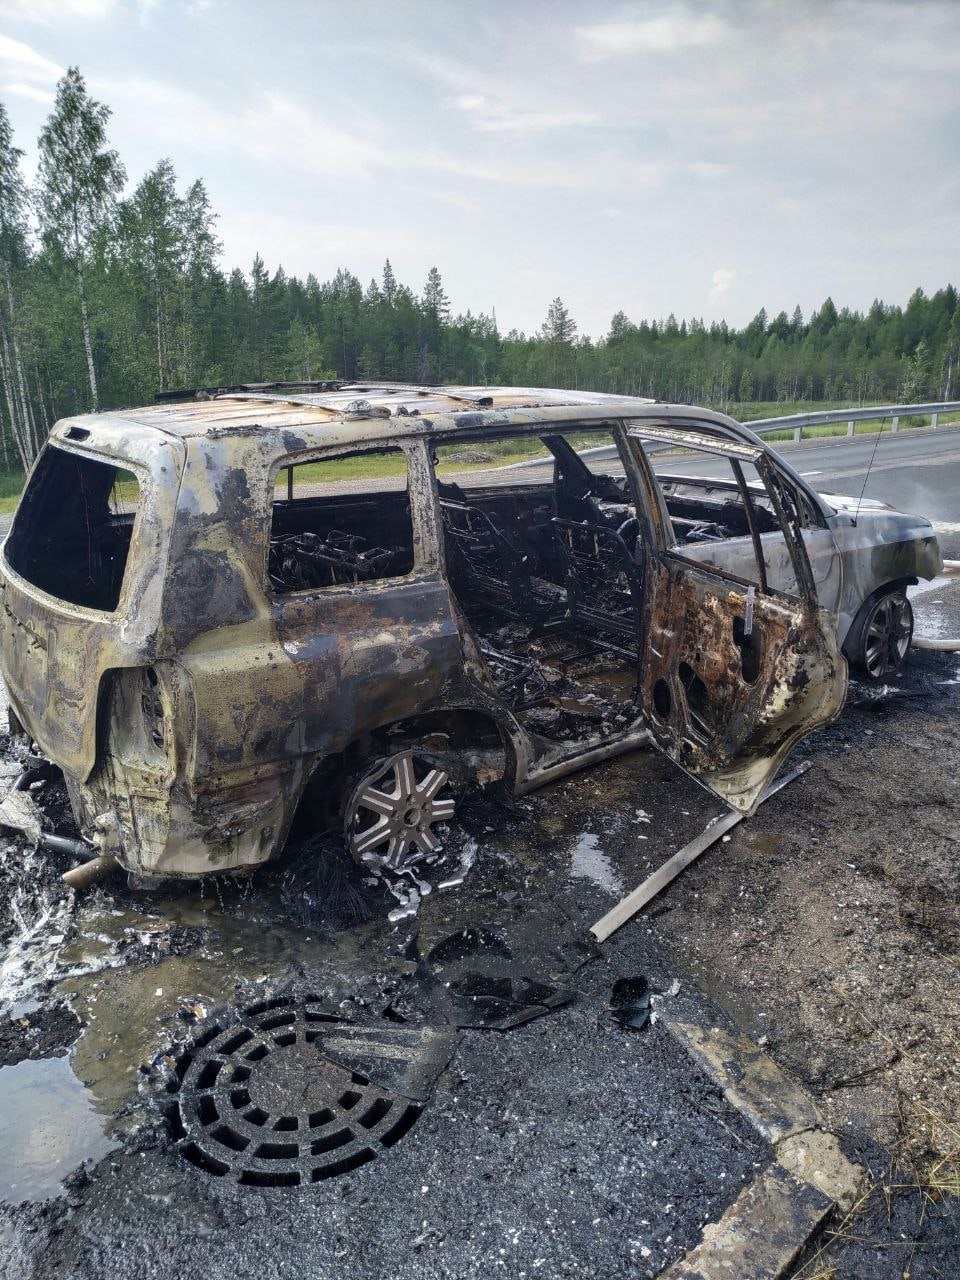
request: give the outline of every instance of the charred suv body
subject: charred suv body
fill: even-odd
[[[252,869],[281,849],[299,804],[330,804],[357,859],[396,865],[434,850],[461,788],[500,777],[518,793],[641,744],[656,746],[733,806],[749,811],[795,741],[836,714],[844,697],[848,656],[868,664],[879,602],[897,602],[883,639],[883,665],[896,661],[909,621],[900,605],[905,584],[940,571],[934,532],[924,520],[870,507],[858,515],[820,497],[748,429],[712,411],[586,393],[507,389],[337,385],[323,389],[247,390],[58,422],[30,477],[0,564],[0,654],[13,720],[62,770],[83,832],[139,876],[192,876]]]

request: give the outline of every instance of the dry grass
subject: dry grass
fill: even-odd
[[[902,1248],[907,1242],[878,1239],[864,1232],[867,1210],[881,1201],[888,1221],[892,1218],[894,1199],[904,1195],[917,1195],[920,1200],[919,1223],[923,1221],[929,1209],[950,1196],[960,1201],[960,1127],[921,1103],[901,1099],[899,1110],[900,1139],[890,1157],[890,1165],[886,1179],[871,1186],[835,1226],[826,1228],[819,1246],[793,1276],[791,1280],[838,1280],[840,1272],[828,1256],[838,1244],[859,1244],[874,1249]],[[913,1263],[908,1263],[903,1272],[904,1280],[911,1280]]]

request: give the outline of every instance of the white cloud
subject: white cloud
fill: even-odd
[[[109,15],[115,8],[116,0],[0,0],[0,17],[18,21],[31,21],[48,26],[74,20],[101,20]]]
[[[710,299],[711,303],[717,303],[728,290],[735,276],[735,272],[732,270],[720,268],[713,272],[712,281],[713,288],[710,293]]]
[[[41,81],[58,80],[63,73],[63,69],[26,44],[0,34],[0,74],[12,76],[23,81]]]
[[[98,96],[109,102],[115,113],[152,121],[155,138],[175,150],[186,144],[200,153],[235,151],[266,166],[292,173],[350,177],[365,176],[379,156],[375,148],[359,136],[349,133],[275,89],[248,93],[241,105],[219,104],[188,88],[147,78],[113,80],[97,78],[92,85]]]
[[[681,9],[673,13],[646,19],[601,22],[577,27],[574,34],[584,46],[583,56],[588,60],[599,60],[623,55],[647,52],[673,52],[684,49],[718,44],[726,40],[729,30],[727,24],[713,15],[696,16]]]
[[[4,94],[13,95],[29,99],[50,107],[56,97],[53,89],[44,89],[24,83],[13,82],[5,83],[1,87]]]
[[[485,108],[488,100],[485,96],[477,94],[462,94],[450,99],[448,99],[444,105],[448,104],[453,105],[466,112],[470,112],[479,111]]]
[[[251,90],[235,106],[229,99],[219,103],[192,89],[149,78],[112,79],[91,77],[90,90],[112,107],[116,121],[123,116],[151,121],[151,132],[159,148],[174,154],[187,146],[203,155],[232,152],[263,170],[339,178],[368,179],[376,170],[407,175],[429,173],[445,180],[453,177],[527,187],[580,188],[585,180],[583,171],[561,161],[526,157],[512,161],[497,154],[485,159],[462,148],[448,150],[432,144],[414,146],[395,141],[382,129],[348,131],[279,90]],[[661,180],[662,166],[655,164],[633,164],[620,168],[619,181],[627,169],[641,184],[654,185]],[[604,176],[603,156],[596,157],[596,177]]]
[[[592,110],[531,110],[515,107],[479,94],[462,94],[451,98],[443,99],[441,105],[448,108],[453,107],[470,116],[473,127],[483,132],[498,133],[508,132],[521,134],[593,126],[599,123],[601,118],[597,112]]]
[[[686,167],[689,172],[695,176],[706,179],[718,178],[732,171],[732,165],[714,162],[691,162]]]

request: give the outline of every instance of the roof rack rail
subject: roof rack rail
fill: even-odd
[[[192,399],[206,399],[221,395],[249,392],[260,393],[297,391],[295,392],[337,391],[346,385],[342,379],[285,381],[250,383],[242,383],[220,386],[210,386],[160,391],[155,393],[153,401],[158,402]]]

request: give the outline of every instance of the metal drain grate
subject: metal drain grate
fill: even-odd
[[[198,1033],[177,1061],[176,1076],[167,1086],[174,1095],[167,1109],[168,1122],[181,1155],[208,1173],[254,1186],[292,1186],[314,1182],[348,1172],[373,1159],[409,1132],[423,1108],[322,1055],[322,1040],[346,1025],[315,997],[277,998],[242,1009],[234,1021],[212,1019],[198,1025]]]

